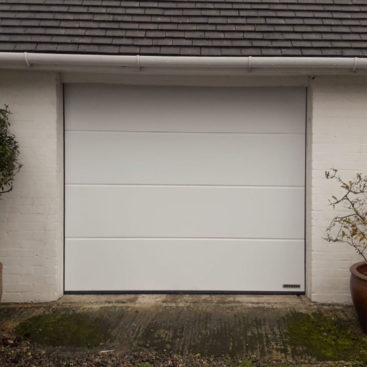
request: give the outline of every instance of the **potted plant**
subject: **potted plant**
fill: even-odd
[[[329,242],[338,242],[345,243],[353,248],[363,261],[353,264],[350,269],[351,272],[350,285],[352,299],[357,313],[360,324],[364,332],[367,333],[367,236],[367,176],[362,176],[359,172],[352,181],[348,181],[343,180],[336,169],[333,169],[325,172],[326,178],[336,180],[343,190],[342,194],[337,197],[333,195],[330,203],[333,208],[341,207],[345,210],[345,214],[333,217],[326,231],[327,235],[326,240]]]
[[[21,167],[21,165],[18,160],[19,154],[19,149],[17,141],[15,139],[14,135],[9,132],[9,125],[10,127],[9,116],[10,113],[7,105],[3,108],[0,108],[0,198],[5,193],[9,192],[13,189],[13,185],[14,177]],[[2,264],[0,261],[0,301],[2,294]]]

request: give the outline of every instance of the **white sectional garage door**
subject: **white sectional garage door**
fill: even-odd
[[[301,88],[198,88],[71,84],[65,87],[65,291],[246,291],[253,292],[304,291],[304,182],[305,160],[305,90]]]

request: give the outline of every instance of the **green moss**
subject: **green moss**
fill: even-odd
[[[343,321],[329,317],[321,313],[306,314],[295,312],[287,316],[288,332],[289,341],[293,349],[299,350],[302,354],[306,353],[310,356],[320,361],[362,361],[367,362],[367,344],[364,338]]]
[[[93,318],[87,314],[81,313],[63,313],[59,314],[47,314],[35,316],[23,322],[18,325],[15,332],[19,336],[27,338],[34,342],[45,345],[60,346],[95,347],[108,338],[107,328],[102,319]]]
[[[248,360],[245,360],[241,362],[237,367],[255,367],[255,366],[252,362]]]

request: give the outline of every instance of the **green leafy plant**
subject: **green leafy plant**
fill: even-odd
[[[13,188],[14,177],[21,167],[21,165],[18,160],[19,156],[19,147],[14,135],[9,132],[9,125],[10,127],[9,116],[10,112],[7,105],[3,108],[0,108],[0,196],[6,192],[10,192]]]
[[[367,264],[367,256],[366,252],[367,246],[367,176],[357,173],[354,179],[350,181],[343,180],[335,168],[325,172],[326,178],[337,181],[340,186],[344,191],[339,197],[333,195],[330,201],[330,205],[334,208],[342,206],[346,211],[346,215],[334,216],[326,230],[327,235],[326,240],[329,242],[338,242],[345,243],[351,246],[363,259]]]

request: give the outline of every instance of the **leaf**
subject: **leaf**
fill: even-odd
[[[21,167],[21,165],[18,160],[19,154],[19,147],[14,135],[10,133],[8,129],[10,125],[9,118],[10,113],[6,105],[5,108],[0,110],[0,195],[3,193],[8,192],[12,190],[14,177]]]

